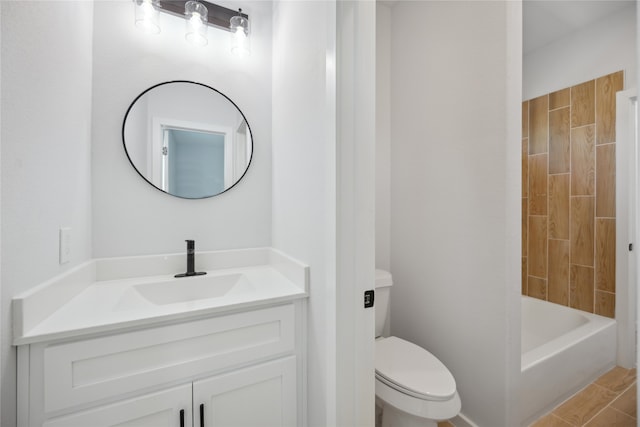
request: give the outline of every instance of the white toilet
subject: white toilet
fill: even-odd
[[[376,405],[382,409],[381,427],[437,427],[437,421],[449,419],[457,415],[461,407],[461,401],[457,392],[454,378],[444,364],[426,350],[412,343],[393,336],[385,338],[382,335],[389,308],[389,298],[392,278],[390,273],[382,270],[376,270],[375,314],[376,318],[375,375]]]

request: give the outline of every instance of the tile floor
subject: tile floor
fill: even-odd
[[[578,393],[557,407],[550,413],[533,423],[530,427],[634,427],[638,426],[636,403],[637,395],[636,369],[629,370],[621,367],[615,367]],[[450,421],[439,422],[437,427],[455,427]]]
[[[636,369],[629,370],[621,367],[615,367],[569,399],[557,407],[553,411],[532,424],[530,427],[637,427],[637,422],[636,398],[637,394]]]

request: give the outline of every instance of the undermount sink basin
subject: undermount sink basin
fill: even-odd
[[[179,278],[168,281],[141,284],[133,286],[134,290],[151,303],[158,305],[162,305],[206,299],[215,298],[219,298],[234,293],[242,293],[250,291],[253,289],[246,277],[242,274],[229,274],[227,275],[209,275]]]

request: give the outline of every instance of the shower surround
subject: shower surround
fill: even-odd
[[[522,294],[589,312],[611,317],[615,317],[615,153],[616,93],[624,88],[624,74],[620,71],[523,102],[522,111]]]

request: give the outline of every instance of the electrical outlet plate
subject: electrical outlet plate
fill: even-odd
[[[60,228],[59,233],[59,263],[62,264],[68,263],[70,261],[71,253],[71,228]]]

